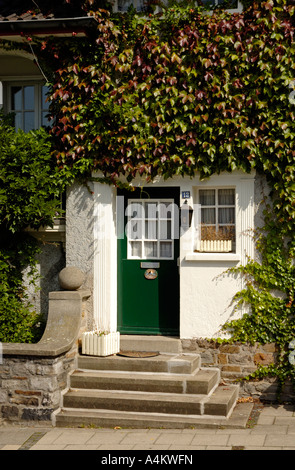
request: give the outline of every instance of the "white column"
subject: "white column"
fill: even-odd
[[[255,207],[254,202],[254,185],[255,179],[253,175],[253,178],[241,178],[239,186],[239,192],[238,215],[240,227],[240,236],[238,242],[240,245],[239,250],[241,257],[241,265],[245,266],[250,258],[253,261],[255,253],[254,230],[255,229],[254,220]],[[250,307],[244,303],[236,310],[240,312],[240,316],[250,313]],[[241,290],[246,288],[245,276],[241,275]]]
[[[246,265],[249,257],[252,259],[254,258],[254,251],[255,247],[254,240],[254,185],[255,178],[241,178],[240,183],[239,193],[238,210],[238,215],[240,226],[240,239],[239,244],[240,242],[241,265]]]
[[[116,189],[106,184],[94,182],[94,196],[95,200],[94,209],[94,320],[97,327],[102,330],[115,332],[117,328],[117,250],[116,227]]]

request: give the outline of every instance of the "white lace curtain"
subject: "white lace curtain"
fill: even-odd
[[[201,205],[201,223],[206,225],[229,224],[235,224],[235,190],[231,188],[227,189],[205,189],[199,191],[199,201]]]

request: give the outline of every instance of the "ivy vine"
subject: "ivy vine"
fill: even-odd
[[[272,190],[272,207],[265,210],[265,225],[256,240],[262,261],[249,260],[247,266],[238,268],[247,278],[247,287],[236,296],[251,305],[251,314],[224,326],[232,332],[232,340],[265,342],[274,341],[280,346],[279,363],[258,372],[277,375],[281,384],[288,377],[294,379],[294,369],[287,360],[287,345],[294,337],[294,282],[295,160],[294,131],[295,108],[290,96],[295,78],[294,5],[284,0],[270,0],[253,3],[241,13],[231,13],[218,9],[209,15],[193,2],[171,4],[159,14],[153,13],[143,16],[131,10],[125,15],[97,7],[93,0],[84,2],[89,15],[96,17],[98,27],[96,36],[84,39],[72,37],[64,40],[27,38],[50,77],[52,111],[55,121],[52,131],[54,152],[60,177],[69,182],[76,178],[89,178],[93,170],[99,171],[107,182],[118,185],[122,178],[129,184],[138,174],[149,182],[158,175],[169,178],[175,175],[193,176],[197,171],[202,179],[224,171],[231,172],[239,168],[248,173],[253,169],[265,175]]]

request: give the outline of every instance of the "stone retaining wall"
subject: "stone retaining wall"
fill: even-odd
[[[2,343],[0,361],[0,419],[11,421],[48,421],[54,424],[55,416],[54,412],[62,405],[62,393],[68,388],[69,374],[77,367],[78,341],[85,304],[90,295],[90,291],[80,290],[74,291],[57,291],[49,293],[49,307],[47,323],[44,333],[40,341],[36,344],[18,343]]]
[[[76,362],[77,346],[75,345],[70,351],[57,357],[19,356],[5,356],[0,367],[0,418],[11,421],[42,421],[53,420],[54,416],[53,411],[59,408],[61,404],[62,391],[68,387],[68,375],[76,366]]]
[[[242,379],[256,370],[259,364],[266,365],[276,362],[278,351],[276,344],[272,343],[264,345],[257,344],[253,345],[240,343],[228,344],[220,344],[212,340],[200,339],[186,339],[182,341],[183,352],[195,352],[201,355],[202,363],[202,367],[219,367],[222,379],[226,382],[236,382],[237,379]],[[258,398],[265,401],[273,402],[277,401],[277,392],[278,386],[275,378],[270,377],[268,378],[247,380],[239,381],[240,385],[240,397],[249,397]],[[291,384],[287,383],[284,388],[284,392],[281,398],[282,400],[295,402],[295,395],[294,390]]]

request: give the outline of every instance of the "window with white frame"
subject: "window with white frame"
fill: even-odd
[[[176,213],[176,209],[173,200],[165,199],[158,200],[156,199],[141,199],[137,200],[133,199],[129,200],[126,212],[127,218],[127,222],[126,231],[128,244],[127,255],[128,259],[174,259],[174,225]]]
[[[196,246],[196,251],[203,252],[235,252],[236,248],[236,193],[235,188],[214,188],[198,189],[198,201],[200,214],[199,215],[196,228],[198,234]]]
[[[48,87],[46,87],[43,83],[29,82],[11,82],[4,84],[4,107],[6,111],[14,113],[15,126],[16,130],[21,129],[27,132],[31,130],[40,128],[42,126],[49,126],[50,122],[48,118],[48,114],[49,104],[47,100]]]

